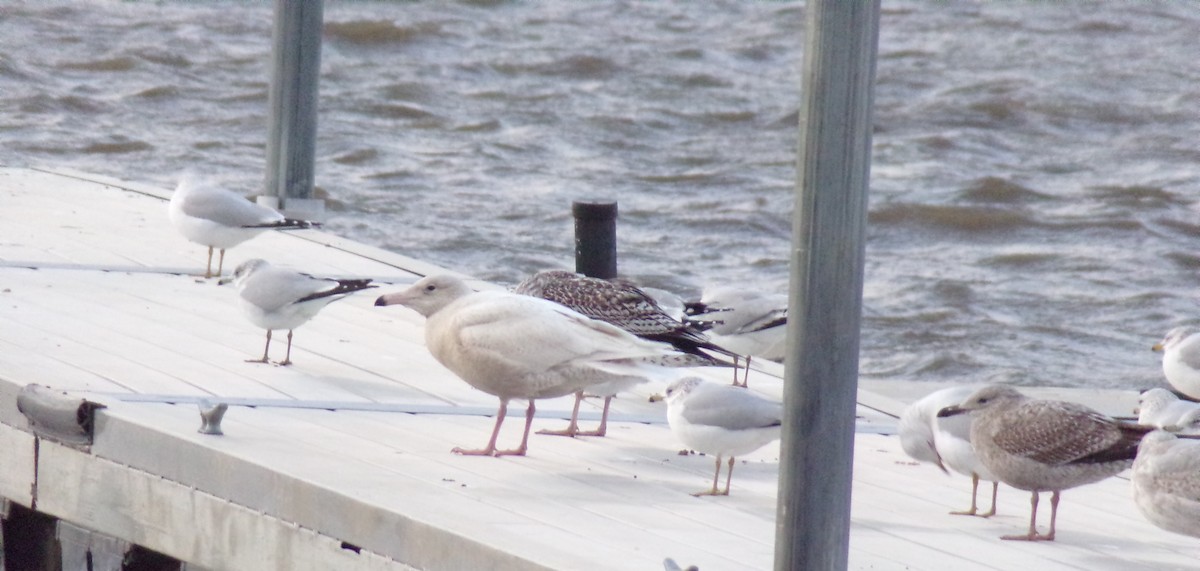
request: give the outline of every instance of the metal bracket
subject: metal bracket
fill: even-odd
[[[198,431],[203,434],[214,435],[224,435],[220,424],[228,407],[228,403],[219,403],[215,405],[211,405],[207,400],[203,400],[198,403],[202,424]]]
[[[87,446],[92,443],[94,427],[94,411],[105,406],[61,391],[53,390],[38,384],[31,384],[23,387],[17,397],[17,408],[27,419],[35,435],[50,440],[73,446]]]

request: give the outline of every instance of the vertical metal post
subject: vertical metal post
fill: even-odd
[[[572,210],[575,221],[575,242],[576,272],[591,277],[603,279],[610,279],[617,276],[616,229],[617,203],[609,201],[577,201],[572,203]]]
[[[806,5],[806,38],[798,155],[799,168],[794,223],[789,330],[789,350],[786,360],[784,400],[785,410],[777,520],[775,570],[825,571],[847,569],[859,342],[872,124],[872,107],[880,1],[810,0]]]
[[[323,0],[276,0],[272,57],[272,74],[269,95],[269,113],[267,159],[264,196],[259,202],[278,208],[282,206],[290,218],[321,219],[324,209],[323,201],[313,199],[315,148],[323,7]]]

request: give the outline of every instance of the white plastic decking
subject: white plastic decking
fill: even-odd
[[[452,455],[452,446],[482,446],[493,423],[496,399],[472,389],[436,363],[422,345],[422,318],[402,307],[374,308],[374,297],[437,269],[420,262],[314,231],[266,234],[228,252],[225,271],[255,256],[316,274],[373,277],[385,284],[332,305],[296,332],[291,368],[242,362],[262,354],[263,333],[239,315],[233,289],[200,279],[205,249],[183,240],[166,221],[166,190],[74,173],[0,167],[0,496],[68,522],[144,546],[206,569],[661,570],[664,556],[706,571],[772,568],[778,445],[770,446],[738,462],[731,497],[693,498],[711,477],[712,458],[682,455],[666,424],[664,407],[645,398],[662,387],[648,385],[617,400],[609,438],[531,437],[529,457],[496,459]],[[1029,494],[1002,487],[1000,515],[988,520],[946,515],[966,506],[969,482],[908,461],[894,436],[879,435],[890,413],[934,387],[894,383],[863,385],[856,443],[850,559],[852,569],[1191,569],[1200,567],[1200,543],[1150,526],[1134,508],[1127,481],[1119,478],[1064,493],[1056,543],[1011,543],[996,538],[1026,526]],[[35,439],[15,405],[16,391],[33,382],[106,404],[97,414],[94,444],[85,451]],[[231,402],[220,437],[199,434],[198,398]],[[1127,415],[1134,393],[1058,392]],[[570,401],[541,401],[535,428],[559,427]],[[781,380],[761,370],[751,375],[751,389],[778,399]],[[515,406],[500,445],[518,439],[521,407]],[[282,355],[282,335],[276,335],[273,357]],[[724,382],[728,371],[702,373]]]

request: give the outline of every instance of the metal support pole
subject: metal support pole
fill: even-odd
[[[269,96],[269,112],[267,162],[264,193],[258,202],[283,210],[288,217],[320,221],[324,212],[324,201],[313,199],[315,147],[323,8],[323,0],[276,0],[272,57],[272,75]]]
[[[872,111],[880,0],[848,2],[844,0],[810,0],[806,5],[806,38],[798,155],[797,196],[794,219],[788,354],[786,359],[782,451],[776,537],[775,570],[837,571],[847,568],[859,342],[872,125]]]
[[[616,230],[617,203],[609,201],[577,201],[572,203],[572,210],[575,221],[575,240],[576,272],[589,277],[604,279],[610,279],[617,276]]]

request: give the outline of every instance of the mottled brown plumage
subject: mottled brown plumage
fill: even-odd
[[[1032,492],[1030,528],[1026,535],[1006,536],[1003,539],[1053,540],[1058,500],[1062,490],[1096,482],[1119,473],[1132,465],[1140,439],[1146,432],[1146,428],[1122,424],[1083,405],[1062,401],[1030,399],[1012,387],[992,385],[977,390],[960,405],[943,409],[938,416],[947,416],[972,411],[979,411],[971,427],[971,442],[984,465],[1003,482],[1014,487]],[[1047,535],[1038,534],[1036,530],[1036,510],[1038,494],[1043,491],[1052,491],[1051,525]]]
[[[609,281],[560,270],[541,271],[514,287],[515,293],[542,298],[559,303],[593,319],[604,321],[645,339],[668,343],[678,350],[699,357],[693,366],[722,364],[709,353],[714,353],[732,357],[737,355],[709,342],[702,334],[666,313],[649,295],[633,285]]]
[[[735,357],[736,355],[708,341],[704,335],[666,313],[650,296],[635,286],[625,283],[618,283],[560,270],[540,271],[514,287],[514,293],[545,299],[565,306],[592,319],[606,322],[644,339],[670,344],[680,352],[656,358],[656,364],[672,367],[723,366],[728,364],[713,357],[712,353]],[[538,431],[542,434],[573,436],[580,435],[604,436],[609,405],[613,395],[626,387],[618,383],[596,393],[605,398],[600,428],[594,431],[582,432],[578,430],[577,415],[582,392],[577,394],[571,421],[566,429],[555,431]]]

